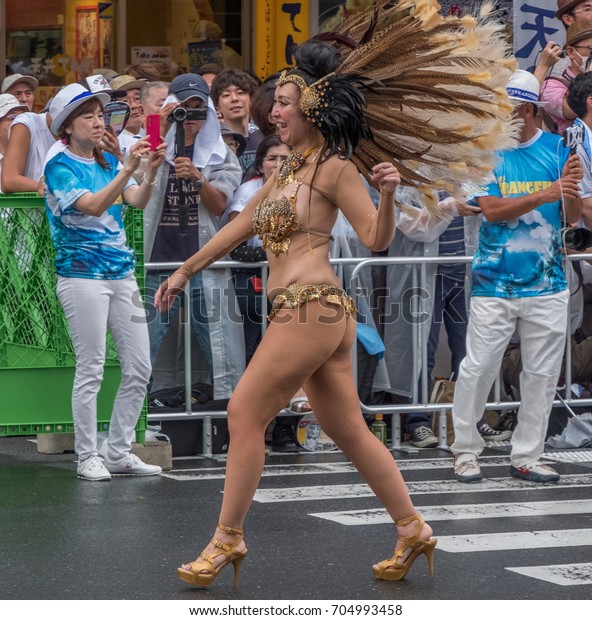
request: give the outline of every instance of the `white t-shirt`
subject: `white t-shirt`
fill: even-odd
[[[30,143],[28,155],[23,176],[37,181],[42,177],[46,155],[50,148],[56,141],[50,131],[46,121],[46,113],[37,114],[30,112],[26,112],[18,115],[11,125],[10,132],[18,124],[22,124],[29,130],[30,136]]]
[[[124,129],[118,136],[119,145],[122,152],[125,155],[128,150],[139,140],[143,137],[140,133],[135,135],[128,131],[129,130]]]

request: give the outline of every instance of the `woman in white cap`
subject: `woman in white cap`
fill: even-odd
[[[57,94],[52,105],[52,131],[68,145],[47,162],[44,171],[44,188],[47,214],[56,251],[57,292],[68,322],[76,355],[76,367],[72,399],[78,477],[88,480],[109,480],[112,474],[135,475],[152,475],[160,473],[161,468],[144,463],[130,452],[133,433],[143,403],[151,369],[146,319],[134,274],[135,264],[134,251],[128,247],[123,227],[122,200],[134,207],[144,208],[150,198],[158,168],[164,157],[164,144],[155,151],[149,151],[149,140],[140,140],[132,148],[125,164],[121,165],[114,156],[101,150],[100,145],[104,133],[103,106],[111,99],[107,93],[92,93],[79,84],[71,84]],[[96,401],[103,374],[107,328],[115,341],[121,365],[122,379],[113,408],[105,461],[99,456],[97,441]],[[139,186],[132,177],[143,155],[149,158],[148,168]]]
[[[28,110],[27,106],[19,102],[13,95],[3,93],[0,97],[0,176],[4,156],[7,147],[9,130],[12,123],[18,115]],[[2,191],[0,182],[0,193]]]

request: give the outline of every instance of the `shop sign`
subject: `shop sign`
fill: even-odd
[[[131,56],[132,64],[140,63],[157,64],[165,63],[170,66],[171,60],[171,46],[148,46],[144,47],[140,46],[133,46],[131,49]]]
[[[287,2],[280,0],[257,0],[255,4],[256,28],[255,69],[260,78],[264,78],[275,71],[294,64],[294,52],[297,46],[310,37],[310,13],[309,2]]]

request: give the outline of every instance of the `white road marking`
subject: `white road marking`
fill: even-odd
[[[562,586],[587,585],[592,584],[592,563],[579,563],[577,564],[555,565],[541,566],[507,567],[506,570]]]
[[[560,482],[546,485],[533,483],[508,477],[488,479],[484,478],[482,482],[474,484],[463,484],[453,480],[436,480],[417,482],[408,482],[407,486],[411,495],[440,494],[481,493],[495,491],[520,491],[540,489],[550,489],[592,486],[592,476],[588,474],[562,475]],[[254,501],[265,503],[296,501],[310,501],[370,497],[375,496],[367,484],[350,484],[348,485],[327,485],[272,489],[258,489],[255,495]]]
[[[451,505],[445,506],[420,506],[421,516],[429,522],[435,521],[450,520],[484,519],[510,517],[526,517],[592,513],[592,500],[563,500],[557,501],[507,503]],[[315,517],[339,523],[343,525],[370,525],[389,524],[393,521],[384,508],[376,509],[345,511],[310,513],[309,516]]]
[[[264,470],[263,477],[331,474],[349,474],[356,473],[354,466],[349,462],[338,461],[325,463],[311,463],[267,465]],[[191,468],[177,469],[161,474],[165,477],[181,481],[206,480],[224,479],[225,473],[225,467],[214,467],[210,468]],[[401,471],[452,470],[452,459],[449,457],[436,459],[416,459],[399,461],[398,465]],[[509,456],[493,456],[480,459],[480,463],[487,473],[488,467],[502,467],[509,468],[510,463]]]
[[[565,530],[531,531],[450,536],[438,536],[438,550],[457,553],[512,550],[563,547],[579,547],[592,545],[592,529],[571,529]]]

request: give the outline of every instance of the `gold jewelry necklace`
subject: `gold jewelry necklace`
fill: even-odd
[[[321,147],[323,143],[317,143],[302,153],[299,153],[293,150],[283,163],[279,171],[277,185],[278,189],[282,189],[295,180],[294,173],[302,167],[305,163],[307,158],[317,149]]]

